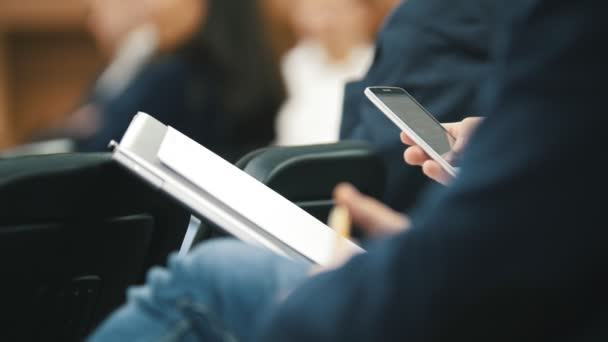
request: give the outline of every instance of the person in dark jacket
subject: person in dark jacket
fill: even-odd
[[[523,0],[495,2],[497,10],[489,79],[483,83],[480,110],[488,115],[469,142],[463,158],[460,176],[446,188],[438,186],[431,190],[411,213],[411,227],[405,232],[380,242],[364,255],[356,257],[339,270],[319,276],[298,287],[286,300],[271,310],[257,340],[263,341],[599,341],[608,339],[606,320],[608,298],[605,294],[608,233],[604,230],[605,210],[602,198],[608,189],[605,178],[590,172],[606,147],[603,137],[607,126],[603,85],[608,74],[608,50],[598,49],[608,28],[605,16],[608,5],[600,1]]]
[[[194,35],[175,52],[155,59],[143,68],[120,95],[108,99],[92,94],[93,104],[101,114],[99,127],[93,135],[79,141],[78,148],[83,151],[94,151],[105,150],[109,141],[120,139],[134,115],[139,111],[143,111],[172,126],[225,158],[234,161],[247,152],[268,145],[274,138],[274,122],[276,115],[286,96],[276,52],[267,34],[260,2],[256,0],[200,0],[206,3],[203,23],[199,33]]]
[[[346,201],[354,219],[364,226],[372,221],[395,223],[403,228],[368,245],[367,253],[355,256],[336,270],[310,274],[310,266],[285,259],[270,252],[236,242],[215,242],[204,244],[186,258],[173,258],[167,270],[154,270],[146,286],[133,290],[129,303],[107,321],[91,340],[149,339],[184,340],[333,341],[438,341],[605,340],[608,336],[605,324],[608,280],[604,277],[607,256],[608,233],[600,227],[605,218],[603,201],[597,201],[608,189],[605,179],[588,174],[606,147],[602,139],[607,124],[602,84],[608,75],[608,51],[598,50],[608,29],[604,14],[608,6],[597,0],[521,0],[498,2],[489,78],[485,81],[479,109],[488,114],[465,147],[459,176],[446,187],[434,186],[411,213],[410,220],[351,190]]]
[[[473,115],[485,115],[477,109],[478,96],[481,85],[488,72],[490,42],[489,38],[492,25],[492,1],[467,1],[456,4],[449,1],[408,1],[396,9],[379,35],[374,62],[365,79],[347,85],[345,92],[341,133],[341,139],[362,139],[372,144],[387,166],[387,191],[381,200],[400,211],[405,211],[414,204],[427,180],[416,168],[402,165],[402,145],[399,140],[398,128],[390,121],[365,97],[361,95],[367,86],[394,86],[404,88],[442,122],[454,122]]]

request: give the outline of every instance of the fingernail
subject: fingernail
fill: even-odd
[[[336,187],[334,191],[334,197],[344,197],[348,196],[349,193],[352,193],[354,187],[351,184],[347,183],[341,183],[336,186]]]

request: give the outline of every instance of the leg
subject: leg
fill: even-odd
[[[154,269],[148,274],[147,285],[129,290],[128,303],[111,316],[92,337],[91,341],[234,341],[248,339],[257,319],[267,306],[279,300],[298,284],[306,278],[310,265],[304,262],[297,262],[286,259],[266,250],[250,246],[234,240],[218,240],[202,244],[191,253],[183,257],[171,256],[167,269]]]

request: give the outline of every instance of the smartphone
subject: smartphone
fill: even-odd
[[[452,151],[452,148],[456,140],[432,115],[409,94],[404,89],[395,87],[369,87],[365,89],[365,95],[394,123],[404,132],[434,160],[439,163],[446,172],[455,177],[458,171],[456,163],[456,159]]]

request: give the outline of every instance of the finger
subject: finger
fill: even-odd
[[[343,184],[337,187],[334,196],[336,203],[345,207],[349,210],[352,220],[369,235],[383,235],[401,231],[408,226],[408,220],[402,215],[394,211],[376,200],[362,194],[351,185]]]
[[[409,148],[404,152],[404,158],[406,162],[407,163],[411,165],[418,166],[422,166],[424,162],[425,162],[431,158],[418,146],[414,146]]]
[[[461,129],[461,123],[459,122],[455,122],[457,123],[448,123],[442,124],[447,131],[454,137],[456,138],[460,135]]]
[[[468,143],[469,140],[476,128],[478,127],[482,120],[481,118],[474,117],[464,118],[460,126],[457,138],[458,137],[452,149],[456,152],[462,152]]]
[[[337,205],[343,205],[343,206],[347,203],[351,201],[351,198],[360,196],[359,192],[352,184],[348,183],[341,183],[336,186],[333,193],[333,198]]]
[[[401,132],[400,135],[401,140],[404,144],[412,146],[417,145],[405,132]]]
[[[422,166],[424,174],[428,177],[444,185],[449,184],[452,178],[436,161],[432,160],[427,160]]]

